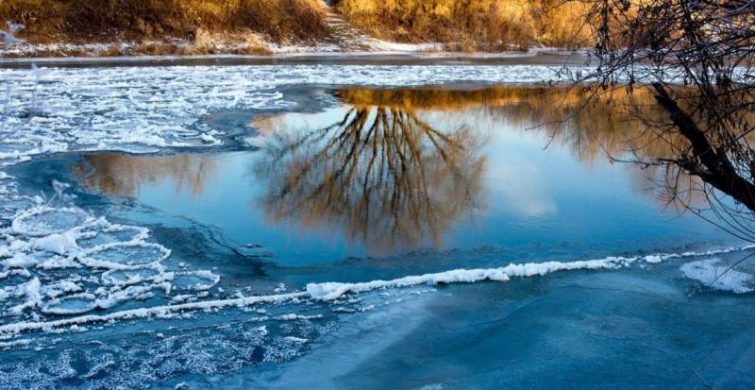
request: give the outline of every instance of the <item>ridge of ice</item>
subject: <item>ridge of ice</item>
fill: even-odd
[[[379,280],[356,283],[338,283],[332,282],[308,284],[304,291],[279,294],[230,298],[165,305],[120,311],[102,315],[85,315],[50,321],[24,321],[0,326],[0,340],[24,332],[39,330],[51,330],[93,323],[104,323],[122,320],[160,318],[167,318],[193,311],[209,311],[232,307],[242,308],[262,304],[274,304],[306,300],[327,302],[336,300],[348,294],[356,294],[380,289],[403,288],[425,285],[472,283],[487,281],[507,282],[513,278],[525,278],[545,275],[556,272],[583,270],[613,270],[629,266],[638,262],[652,262],[680,258],[700,257],[753,249],[754,245],[724,248],[699,252],[669,253],[624,257],[609,257],[591,260],[580,260],[569,262],[556,262],[510,264],[504,267],[485,269],[459,269],[421,275],[408,276],[391,280]],[[285,314],[275,318],[282,320],[303,319],[315,319],[319,316],[303,316],[295,314]]]
[[[349,293],[359,293],[379,289],[407,287],[421,285],[430,285],[464,283],[473,283],[483,281],[496,281],[505,282],[513,278],[523,278],[535,276],[542,276],[550,273],[573,270],[598,270],[603,269],[610,270],[625,267],[639,261],[650,263],[656,263],[677,258],[704,256],[729,253],[736,251],[754,249],[753,244],[742,247],[733,247],[701,252],[667,253],[661,253],[643,256],[625,257],[607,257],[602,259],[584,260],[569,262],[551,262],[516,264],[510,264],[504,267],[488,269],[461,269],[415,276],[411,276],[390,280],[380,280],[358,283],[337,283],[333,282],[319,283],[311,283],[306,286],[306,290],[312,299],[331,301],[337,299]]]

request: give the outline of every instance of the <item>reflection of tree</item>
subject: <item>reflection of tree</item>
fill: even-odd
[[[638,157],[645,161],[657,161],[670,158],[689,147],[689,142],[681,136],[656,132],[657,128],[669,125],[659,109],[653,105],[654,99],[651,90],[642,87],[606,90],[597,92],[587,88],[568,88],[528,89],[519,103],[501,106],[494,111],[507,120],[522,123],[548,135],[551,145],[567,145],[581,161],[589,163],[599,159],[607,159],[612,162]],[[702,205],[701,181],[672,166],[660,166],[656,164],[628,165],[636,186],[657,196],[664,204],[678,206],[683,209]]]
[[[156,182],[168,178],[173,181],[176,192],[180,192],[183,188],[188,188],[193,194],[198,195],[204,191],[207,178],[212,176],[216,169],[216,164],[210,155],[196,154],[189,154],[169,156],[142,156],[112,153],[105,154],[86,155],[73,168],[74,175],[78,177],[86,188],[93,189],[110,195],[127,196],[134,195],[142,185]]]
[[[652,91],[646,88],[611,89],[597,93],[588,88],[506,86],[469,90],[438,89],[388,90],[350,89],[339,91],[339,96],[349,104],[400,102],[404,107],[445,113],[448,121],[461,117],[466,120],[485,121],[515,125],[528,131],[547,135],[546,143],[553,146],[566,146],[582,161],[589,164],[601,159],[640,155],[648,162],[671,157],[690,145],[684,138],[666,134],[660,135],[652,129],[663,124],[665,118],[655,105]],[[681,171],[650,165],[628,167],[637,186],[644,191],[649,191],[665,203],[678,203],[685,207],[697,199],[700,182]],[[474,111],[483,114],[474,116]]]
[[[291,131],[278,132],[266,148],[266,157],[258,167],[258,174],[270,182],[263,201],[269,216],[277,221],[292,220],[303,226],[321,226],[329,223],[342,224],[348,238],[363,242],[371,253],[382,252],[399,246],[414,247],[428,240],[437,245],[452,222],[479,203],[481,174],[485,160],[478,155],[478,136],[465,127],[443,132],[431,126],[413,110],[395,106],[378,106],[360,105],[351,107],[339,122],[304,134]]]
[[[755,130],[755,60],[755,2],[748,0],[707,1],[665,0],[621,1],[590,0],[582,2],[591,8],[584,21],[594,32],[595,49],[591,53],[598,64],[596,70],[583,79],[601,89],[622,85],[631,88],[638,81],[652,85],[653,97],[658,109],[664,111],[665,119],[660,125],[649,124],[658,137],[684,137],[688,146],[678,149],[674,155],[660,160],[645,160],[641,156],[634,162],[643,165],[652,164],[674,170],[681,170],[705,183],[699,190],[706,199],[710,210],[718,216],[715,223],[742,239],[755,243],[755,150],[751,137]]]

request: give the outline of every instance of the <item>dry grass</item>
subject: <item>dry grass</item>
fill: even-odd
[[[126,40],[164,40],[168,38],[190,39],[200,43],[205,38],[196,36],[198,32],[206,34],[231,33],[260,33],[277,42],[294,41],[312,41],[327,35],[327,30],[322,22],[324,14],[319,0],[5,0],[0,2],[0,20],[12,20],[27,26],[20,36],[34,43],[59,42],[80,42]],[[203,48],[196,48],[201,52]]]
[[[429,41],[449,42],[461,49],[470,50],[486,49],[491,50],[509,49],[515,47],[524,49],[535,44],[562,47],[580,47],[587,42],[589,31],[582,28],[586,9],[581,3],[565,3],[561,0],[342,0],[337,7],[348,21],[366,32],[381,38],[408,42]]]

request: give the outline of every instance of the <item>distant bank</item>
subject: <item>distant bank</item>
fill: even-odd
[[[314,0],[121,0],[116,2],[97,0],[5,0],[0,3],[0,22],[0,39],[0,57],[93,57],[215,55],[257,55],[349,52],[522,52],[547,47],[578,49],[589,43],[589,32],[575,27],[586,11],[575,4],[565,4],[560,0],[478,0],[470,1],[448,0],[405,0],[401,1],[341,0],[334,1]]]

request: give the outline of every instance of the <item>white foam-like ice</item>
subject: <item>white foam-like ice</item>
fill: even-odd
[[[14,334],[36,330],[51,330],[91,323],[104,323],[114,321],[144,318],[169,318],[176,314],[188,311],[209,310],[230,307],[242,307],[265,303],[280,303],[306,297],[306,292],[294,293],[264,296],[247,297],[234,299],[202,301],[175,305],[168,305],[120,311],[104,315],[87,315],[44,322],[31,321],[8,324],[0,326],[0,338],[9,334]]]
[[[170,256],[170,250],[159,244],[148,242],[150,230],[140,227],[112,224],[104,218],[97,218],[83,210],[72,206],[54,207],[39,199],[22,198],[11,190],[8,196],[17,196],[35,205],[16,212],[8,227],[0,230],[0,279],[4,281],[0,294],[0,323],[22,323],[29,319],[38,320],[46,315],[63,316],[77,316],[96,310],[108,310],[124,302],[147,299],[159,294],[169,298],[173,289],[182,290],[187,295],[210,289],[219,282],[219,276],[207,271],[191,271],[171,272],[161,263]],[[55,197],[59,200],[71,200],[61,193]],[[24,203],[19,201],[17,207],[21,208]]]
[[[654,262],[680,258],[688,258],[728,253],[739,250],[750,250],[752,246],[735,247],[699,252],[686,252],[679,254],[655,254],[647,256],[615,257],[567,262],[550,262],[511,264],[499,268],[479,269],[459,269],[436,273],[408,276],[391,280],[379,280],[355,283],[341,283],[329,282],[307,284],[305,291],[269,295],[200,301],[180,304],[173,304],[122,311],[103,315],[86,315],[51,321],[31,321],[14,323],[0,326],[0,338],[35,330],[51,330],[78,325],[136,319],[157,318],[169,318],[189,311],[214,310],[232,307],[240,308],[263,304],[308,300],[313,301],[334,301],[348,294],[357,294],[381,289],[404,288],[425,285],[472,283],[485,281],[506,282],[514,278],[525,278],[545,275],[557,272],[585,270],[613,270],[629,266],[638,262]],[[286,314],[276,318],[283,320],[307,318],[294,314]]]
[[[685,277],[699,282],[708,287],[719,290],[733,292],[737,294],[749,293],[755,291],[755,284],[753,284],[753,276],[747,273],[734,269],[730,266],[722,263],[719,258],[713,258],[692,262],[682,265],[681,270]]]

